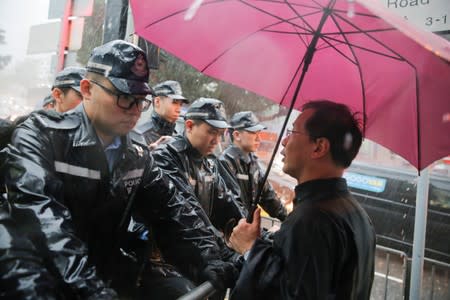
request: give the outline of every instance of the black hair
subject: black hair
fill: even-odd
[[[330,143],[330,150],[333,161],[339,166],[346,168],[350,165],[352,161],[356,156],[362,143],[363,135],[361,128],[361,120],[359,117],[360,113],[353,113],[348,106],[327,100],[318,100],[305,103],[302,107],[302,111],[311,108],[314,112],[306,122],[304,126],[310,136],[310,140],[316,140],[317,138],[324,137],[328,139]]]

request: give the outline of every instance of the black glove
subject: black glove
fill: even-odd
[[[202,279],[205,280],[210,281],[216,290],[225,290],[226,288],[233,287],[239,275],[239,271],[238,270],[233,263],[220,261],[221,260],[211,260],[202,272]]]

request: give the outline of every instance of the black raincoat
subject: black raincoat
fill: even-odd
[[[248,210],[250,207],[252,202],[256,199],[258,187],[264,176],[264,172],[259,163],[257,156],[253,153],[246,154],[238,147],[234,145],[230,145],[221,155],[219,159],[227,168],[239,185],[241,193],[241,198]],[[273,188],[269,182],[266,182],[263,189],[260,200],[258,203],[271,217],[275,217],[282,221],[286,218],[287,213],[285,208],[277,196]]]
[[[80,298],[101,298],[106,292],[106,298],[115,298],[115,293],[105,288],[105,282],[112,282],[112,287],[120,291],[122,287],[135,282],[136,274],[129,259],[121,254],[126,226],[120,228],[119,224],[129,224],[130,217],[125,212],[129,206],[131,213],[162,234],[157,235],[158,245],[168,262],[175,264],[183,262],[183,270],[197,280],[205,280],[198,277],[204,268],[212,264],[217,271],[221,265],[218,261],[219,249],[207,218],[190,198],[196,197],[187,191],[178,191],[171,180],[155,164],[145,145],[137,144],[127,136],[122,137],[120,156],[110,172],[102,146],[81,104],[74,111],[63,115],[51,112],[40,112],[32,114],[14,133],[11,146],[2,153],[5,159],[0,172],[8,190],[8,201],[11,216],[19,227],[21,232],[45,261],[47,270],[60,279]],[[40,291],[41,276],[33,277],[23,285],[19,278],[28,274],[13,274],[18,269],[10,269],[10,272],[0,274],[0,281],[9,290]],[[26,260],[26,254],[18,252],[12,254],[17,262]],[[12,234],[12,244],[22,237]],[[31,268],[30,272],[45,274]]]
[[[157,164],[178,183],[179,188],[184,188],[192,192],[196,195],[199,202],[214,226],[221,231],[224,231],[227,224],[231,219],[238,220],[246,216],[246,210],[234,190],[229,188],[220,173],[221,164],[214,156],[203,157],[196,149],[194,149],[185,136],[175,136],[173,140],[155,149],[152,153]]]
[[[295,190],[294,209],[282,224],[280,230],[274,234],[273,243],[258,239],[250,251],[235,288],[232,292],[231,299],[282,299],[286,300],[291,299],[330,300],[328,299],[357,300],[369,299],[374,273],[375,233],[371,222],[366,213],[348,191],[345,179],[334,179],[314,180],[298,185]]]
[[[171,136],[176,133],[175,130],[175,123],[171,123],[162,118],[159,114],[154,111],[152,111],[150,119],[146,122],[139,125],[135,130],[136,133],[144,136],[146,144],[148,145],[155,142],[162,136]]]

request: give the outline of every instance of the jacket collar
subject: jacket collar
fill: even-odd
[[[230,147],[229,152],[233,157],[237,157],[238,158],[246,164],[252,163],[251,162],[253,157],[253,161],[254,159],[253,155],[255,154],[251,153],[248,154],[243,151],[237,146],[233,144],[228,147]]]
[[[172,136],[174,132],[176,123],[171,123],[162,118],[159,114],[154,111],[152,111],[151,118],[154,126],[154,130],[160,134],[161,135],[165,135]]]
[[[326,198],[332,194],[340,193],[344,193],[348,192],[346,181],[344,178],[330,178],[328,179],[318,179],[305,182],[296,186],[295,191],[294,205],[298,204],[302,201],[318,201],[322,199]]]

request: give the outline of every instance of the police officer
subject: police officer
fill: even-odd
[[[245,216],[246,211],[235,191],[231,189],[221,175],[223,167],[213,153],[220,141],[225,129],[229,127],[224,115],[223,103],[219,99],[201,98],[192,103],[185,116],[185,133],[174,137],[171,141],[156,148],[152,153],[157,164],[172,178],[179,188],[194,192],[196,196],[195,202],[199,203],[217,230],[217,240],[222,250],[222,258],[233,263],[239,268],[242,263],[242,257],[227,247],[222,234],[229,230],[230,224],[235,225],[234,221]],[[223,299],[224,294],[217,293],[214,299]]]
[[[155,149],[153,153],[156,163],[175,179],[182,186],[188,186],[193,190],[199,202],[215,227],[224,232],[227,223],[231,220],[244,216],[246,211],[240,201],[232,191],[228,188],[219,171],[221,165],[213,153],[220,141],[225,129],[229,127],[223,112],[223,104],[220,100],[208,98],[201,98],[192,103],[185,116],[185,135],[175,136],[169,143]]]
[[[80,92],[80,82],[83,78],[85,76],[86,70],[85,68],[75,67],[67,67],[59,72],[56,76],[52,87],[52,91],[51,95],[54,100],[54,109],[58,112],[65,112],[74,108],[82,101],[82,96]]]
[[[11,145],[3,153],[6,157],[5,162],[0,168],[2,183],[6,184],[11,215],[20,227],[19,232],[32,242],[36,250],[46,263],[46,269],[73,294],[65,295],[69,298],[114,299],[118,295],[128,297],[133,293],[139,267],[129,255],[123,256],[123,238],[131,216],[139,217],[161,234],[157,235],[158,245],[167,261],[181,267],[181,271],[197,282],[209,280],[219,289],[229,286],[236,275],[234,265],[219,260],[220,251],[207,217],[191,198],[196,197],[186,190],[178,191],[173,183],[155,164],[145,145],[132,141],[128,135],[141,115],[151,105],[145,97],[153,91],[148,87],[149,70],[145,53],[134,45],[117,39],[94,49],[87,63],[87,74],[79,86],[84,101],[72,111],[63,115],[41,111],[35,112],[15,130]],[[45,299],[47,294],[37,281],[26,285],[20,284],[20,279],[27,273],[17,273],[8,275],[9,281],[1,283],[2,287],[17,291],[33,289]],[[141,283],[150,298],[164,285],[150,281]],[[23,260],[20,254],[9,259]],[[13,236],[11,244],[20,236]],[[0,259],[0,264],[6,260]]]
[[[136,132],[143,135],[147,144],[152,150],[161,142],[167,141],[167,137],[172,136],[175,132],[175,128],[176,122],[180,115],[182,106],[184,104],[188,104],[189,102],[182,94],[182,90],[179,82],[172,80],[168,80],[155,85],[153,88],[155,95],[153,99],[153,110],[150,119],[146,122],[141,124],[136,128]]]
[[[241,198],[248,209],[257,196],[258,189],[264,176],[264,172],[261,167],[258,158],[255,154],[260,143],[260,132],[267,128],[258,122],[259,121],[253,113],[249,111],[243,111],[233,115],[230,121],[231,129],[231,137],[232,143],[220,156],[220,160],[226,166],[240,186],[241,194]],[[286,217],[287,213],[285,208],[277,196],[270,183],[266,182],[263,189],[259,203],[264,210],[271,216],[280,219],[282,222]]]

